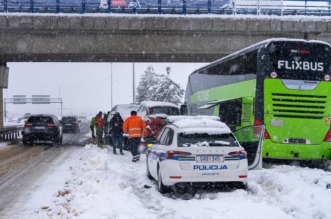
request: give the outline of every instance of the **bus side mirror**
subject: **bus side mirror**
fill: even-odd
[[[188,105],[184,104],[180,106],[180,115],[187,115],[187,106]]]

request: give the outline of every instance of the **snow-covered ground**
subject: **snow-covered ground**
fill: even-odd
[[[0,148],[8,147],[7,146],[11,143],[9,142],[0,142]]]
[[[42,179],[32,186],[34,192],[28,196],[28,200],[23,203],[15,213],[12,218],[119,218],[127,219],[134,218],[154,219],[159,218],[192,218],[253,219],[285,219],[289,218],[306,219],[324,219],[331,218],[331,189],[326,188],[331,181],[331,173],[316,169],[303,168],[294,166],[274,166],[269,169],[250,171],[248,181],[248,191],[242,190],[215,192],[201,192],[188,200],[169,195],[162,195],[157,191],[155,183],[147,179],[145,175],[145,156],[137,163],[132,163],[130,153],[126,152],[124,156],[111,154],[113,150],[109,147],[102,149],[94,145],[87,145],[83,148],[79,148],[77,152],[65,158],[65,162],[59,163]]]

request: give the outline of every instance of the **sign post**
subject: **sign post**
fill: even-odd
[[[25,104],[29,103],[36,104],[45,104],[56,103],[60,103],[61,105],[61,117],[62,119],[62,115],[63,109],[62,111],[63,105],[62,98],[50,98],[50,95],[32,95],[32,98],[27,98],[26,95],[13,95],[13,98],[6,98],[4,99],[5,111],[5,119],[6,117],[6,105],[7,103],[18,104]],[[0,89],[1,92],[0,93],[2,93],[2,89]]]
[[[27,100],[26,95],[13,95],[13,104],[26,104],[27,102]]]
[[[32,95],[32,104],[50,104],[50,95]]]

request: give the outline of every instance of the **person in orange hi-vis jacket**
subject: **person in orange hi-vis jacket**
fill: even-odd
[[[140,157],[140,154],[138,150],[139,145],[142,137],[147,137],[146,125],[142,118],[138,116],[136,111],[131,111],[131,116],[126,119],[123,125],[123,132],[128,134],[128,135],[130,142],[131,151],[132,157],[133,155],[132,162],[134,162],[139,161]]]
[[[104,124],[102,116],[102,112],[100,111],[96,116],[96,132],[98,140],[98,143],[103,143],[102,137],[103,135],[103,128]]]

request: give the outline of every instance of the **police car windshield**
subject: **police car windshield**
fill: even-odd
[[[234,147],[239,146],[233,134],[232,133],[218,134],[198,133],[189,133],[191,134],[183,133],[179,133],[178,136],[178,143],[179,147],[225,147],[223,146]]]

